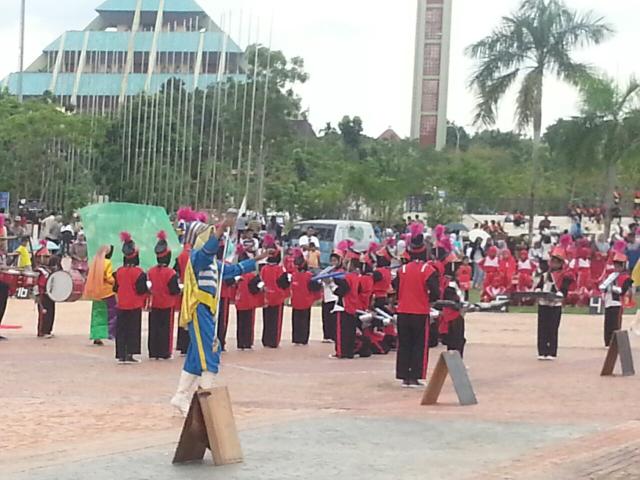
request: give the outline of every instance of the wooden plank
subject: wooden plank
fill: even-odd
[[[448,373],[447,365],[442,354],[441,354],[423,395],[421,405],[435,405],[440,394]]]
[[[179,442],[174,455],[172,464],[184,463],[203,459],[206,451],[209,446],[209,442],[206,431],[204,419],[200,403],[194,393],[187,417],[184,422]]]
[[[620,359],[623,376],[631,376],[635,375],[635,372],[633,358],[630,342],[628,331],[616,331],[615,335],[617,339],[618,353]]]
[[[219,466],[243,462],[243,455],[232,409],[231,401],[227,387],[217,387],[206,390],[199,390],[197,393],[202,411],[208,437],[208,442],[211,448],[215,465]]]
[[[613,375],[614,370],[618,354],[617,335],[614,333],[612,337],[606,357],[603,366],[601,373],[601,376],[609,376]]]
[[[462,406],[474,405],[478,403],[474,391],[467,373],[467,370],[458,351],[451,351],[447,352],[443,352],[442,356],[445,360],[449,374],[451,378],[460,403]]]

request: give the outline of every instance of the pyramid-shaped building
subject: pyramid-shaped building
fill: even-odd
[[[41,56],[24,71],[21,83],[19,73],[12,74],[2,82],[11,94],[17,94],[21,87],[24,97],[35,97],[50,91],[65,106],[71,105],[82,111],[97,110],[113,110],[128,97],[143,93],[157,93],[170,78],[177,78],[183,81],[187,89],[204,88],[233,76],[239,79],[244,78],[243,51],[207,14],[194,0],[107,0],[96,9],[99,16],[82,31],[67,31],[45,48]]]

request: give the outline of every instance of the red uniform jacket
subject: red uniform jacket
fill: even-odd
[[[265,304],[269,307],[278,306],[282,305],[291,294],[290,289],[286,288],[281,288],[282,283],[278,281],[282,276],[287,274],[286,268],[279,264],[267,264],[260,270],[260,275],[265,285]]]
[[[147,279],[145,273],[140,267],[134,266],[123,266],[117,270],[114,276],[115,280],[114,290],[117,294],[117,308],[121,310],[131,310],[142,309],[145,305],[147,289],[146,283]]]
[[[293,309],[298,310],[306,310],[311,308],[315,302],[321,298],[321,285],[316,283],[318,288],[314,287],[312,282],[313,274],[308,271],[299,271],[294,272],[291,285],[291,304]]]
[[[152,284],[150,292],[152,296],[151,303],[152,308],[161,309],[167,309],[175,307],[177,298],[179,297],[180,291],[178,284],[178,277],[175,271],[167,266],[161,265],[157,265],[149,270],[148,275],[148,279]]]
[[[404,314],[429,315],[430,311],[430,301],[438,299],[440,294],[439,277],[434,267],[426,263],[419,261],[413,261],[403,266],[399,271],[397,279],[398,285],[398,300],[397,313]]]
[[[264,293],[256,287],[260,280],[260,278],[253,272],[242,275],[242,280],[237,283],[235,302],[237,310],[242,311],[253,310],[263,305],[264,301]]]
[[[338,288],[335,293],[342,298],[344,310],[348,314],[355,315],[360,308],[361,301],[359,293],[360,289],[360,274],[357,272],[346,273],[344,280],[336,281]]]
[[[382,298],[386,298],[390,292],[391,288],[392,279],[391,270],[387,267],[380,267],[375,270],[374,275],[373,295],[375,299]]]
[[[220,294],[222,299],[235,301],[237,286],[235,282],[231,282],[223,281]]]
[[[373,294],[374,288],[374,279],[372,275],[362,275],[360,278],[359,289],[360,305],[359,309],[365,311],[369,309],[371,302],[371,298]]]

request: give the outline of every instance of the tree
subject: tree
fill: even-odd
[[[535,198],[539,164],[538,152],[542,131],[543,82],[546,75],[550,74],[564,81],[575,84],[592,73],[590,67],[573,59],[572,54],[576,48],[603,42],[613,30],[600,18],[596,18],[592,12],[579,13],[568,8],[562,0],[523,0],[518,10],[503,19],[500,25],[487,37],[468,47],[467,54],[479,62],[470,82],[471,87],[477,91],[478,101],[476,108],[475,123],[490,126],[495,123],[498,104],[508,90],[521,78],[516,104],[516,123],[519,130],[533,126],[534,146],[531,165],[530,218],[529,232],[531,237],[533,233],[533,221],[535,213]]]
[[[633,77],[625,87],[610,79],[605,77],[599,78],[587,78],[582,82],[581,89],[582,112],[584,116],[585,130],[589,130],[589,138],[591,142],[595,141],[594,155],[605,168],[606,185],[604,202],[605,210],[605,234],[609,237],[612,217],[612,203],[614,191],[617,183],[619,165],[625,156],[631,153],[637,154],[640,146],[640,133],[637,129],[638,107],[638,101],[640,97],[640,83]]]

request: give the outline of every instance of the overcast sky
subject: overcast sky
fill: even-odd
[[[218,23],[224,13],[232,13],[231,34],[237,39],[241,14],[244,19],[245,31],[238,43],[245,47],[248,18],[251,14],[261,22],[261,40],[267,44],[270,20],[274,18],[273,46],[284,51],[289,56],[303,56],[312,79],[300,91],[313,124],[319,130],[328,120],[336,124],[343,115],[360,115],[364,121],[366,134],[377,135],[390,125],[401,135],[408,135],[410,127],[416,0],[325,0],[318,2],[307,0],[199,0],[201,5]],[[474,64],[462,53],[466,46],[489,33],[498,20],[516,7],[520,0],[454,0],[449,119],[467,127],[471,122],[474,98],[466,86]],[[633,72],[640,72],[640,59],[635,49],[640,43],[640,2],[633,0],[567,0],[570,6],[581,9],[592,9],[604,16],[616,29],[616,35],[604,45],[579,52],[577,58],[594,64],[624,82]],[[27,0],[27,30],[26,63],[33,61],[42,49],[65,30],[80,30],[95,17],[94,9],[102,0]],[[0,78],[17,69],[19,0],[1,0],[3,9],[0,24]],[[549,80],[545,88],[544,122],[548,125],[563,116],[569,116],[577,112],[576,94],[568,87]],[[513,124],[513,97],[506,99],[500,107],[498,127],[511,130]]]

